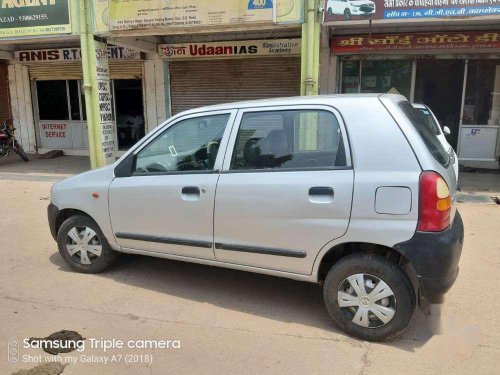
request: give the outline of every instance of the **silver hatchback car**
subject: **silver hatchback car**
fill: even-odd
[[[417,304],[438,303],[456,279],[463,241],[463,223],[455,207],[456,177],[449,156],[433,133],[419,123],[421,117],[403,96],[371,94],[288,98],[235,103],[195,109],[176,115],[154,130],[112,165],[71,177],[53,185],[48,211],[49,225],[62,257],[76,271],[91,273],[102,271],[114,261],[120,252],[146,255],[255,272],[323,284],[326,308],[335,322],[351,335],[368,340],[381,340],[395,336],[406,327]]]

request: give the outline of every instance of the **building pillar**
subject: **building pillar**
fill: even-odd
[[[319,92],[319,73],[320,69],[319,65],[320,53],[320,13],[318,12],[319,6],[319,0],[305,0],[305,21],[302,25],[302,36],[301,41],[302,45],[301,50],[301,95],[317,95]]]
[[[112,119],[111,90],[109,75],[109,68],[107,52],[107,45],[105,41],[97,37],[93,34],[93,28],[92,24],[93,18],[91,0],[82,0],[79,2],[81,52],[83,75],[83,85],[85,96],[88,133],[89,152],[91,167],[92,169],[104,166],[115,161],[113,149],[114,149],[114,131],[115,125]]]

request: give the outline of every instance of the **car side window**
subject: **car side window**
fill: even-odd
[[[339,124],[334,114],[328,111],[320,110],[284,110],[282,111],[253,112],[245,113],[242,117],[231,161],[231,170],[287,169],[309,169],[343,167],[347,166],[345,149]]]
[[[137,154],[133,169],[133,174],[140,175],[185,171],[194,171],[213,170],[222,137],[231,114],[222,114],[191,118],[182,120],[165,130]]]

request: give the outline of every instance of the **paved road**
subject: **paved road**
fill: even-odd
[[[62,329],[77,331],[86,338],[113,338],[124,341],[149,339],[180,340],[180,348],[148,350],[118,349],[106,351],[92,349],[60,355],[63,360],[78,359],[77,363],[69,363],[62,374],[73,374],[258,373],[283,373],[386,374],[461,373],[491,374],[500,372],[500,286],[498,279],[500,260],[500,206],[460,204],[466,228],[466,238],[459,279],[448,296],[441,318],[442,334],[434,335],[436,321],[416,313],[410,327],[400,339],[378,345],[349,338],[332,324],[322,303],[321,289],[316,285],[249,273],[137,256],[122,256],[111,270],[99,275],[75,274],[64,264],[48,231],[46,213],[51,181],[36,178],[20,179],[12,169],[13,176],[3,174],[0,180],[0,246],[2,257],[0,264],[0,353],[0,373],[8,374],[18,369],[35,367],[37,356],[50,357],[39,349],[20,349],[20,364],[10,367],[5,356],[8,338],[42,337]],[[125,364],[119,354],[151,354],[154,363]],[[114,354],[118,363],[98,363]]]

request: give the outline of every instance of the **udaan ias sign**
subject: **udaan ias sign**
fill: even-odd
[[[208,59],[233,58],[244,58],[265,56],[269,57],[274,56],[299,56],[301,51],[301,42],[300,38],[295,38],[291,39],[280,39],[258,40],[234,41],[199,43],[165,44],[159,46],[159,53],[162,58],[170,60]]]

